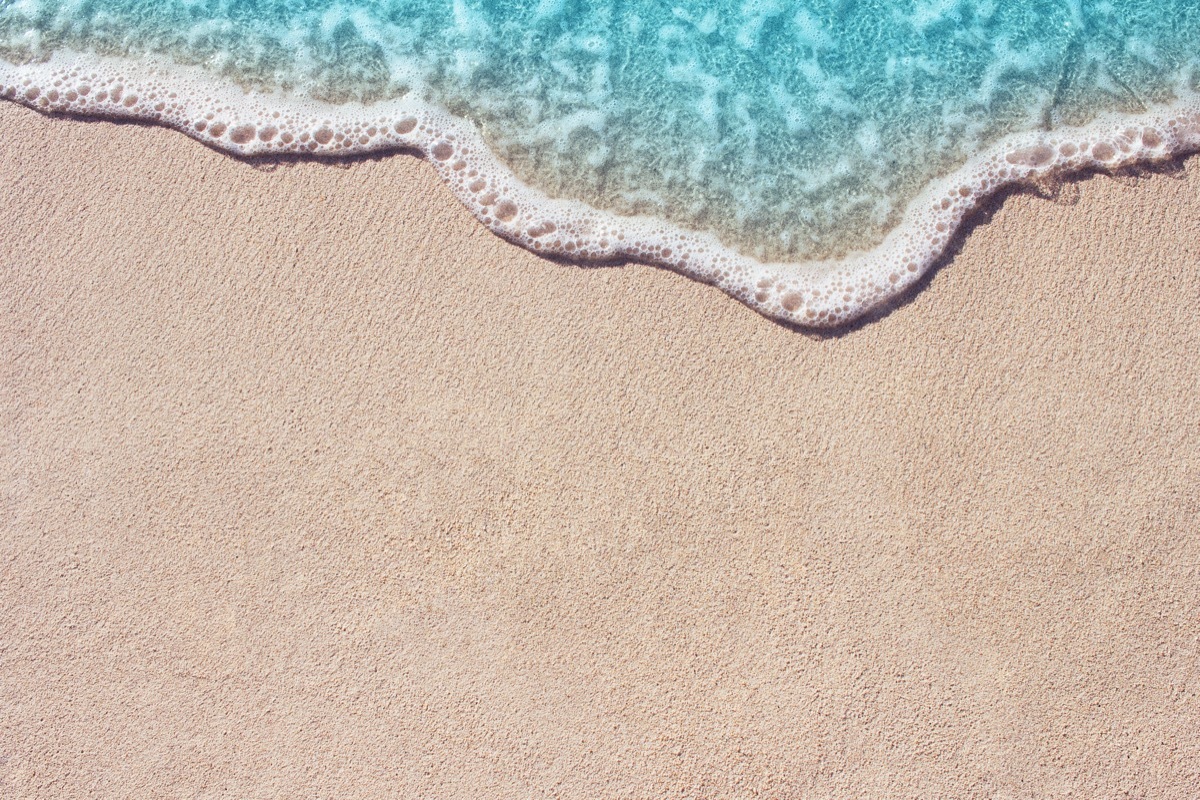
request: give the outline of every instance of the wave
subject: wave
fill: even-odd
[[[534,252],[581,262],[637,261],[664,267],[718,288],[766,316],[807,327],[824,328],[842,326],[906,291],[940,258],[967,214],[1000,188],[1084,170],[1115,170],[1141,162],[1160,161],[1200,149],[1200,96],[1193,93],[1137,114],[1109,113],[1084,126],[1009,135],[925,187],[878,246],[834,259],[786,263],[763,262],[726,246],[712,233],[691,231],[661,219],[604,212],[577,200],[553,198],[526,184],[489,149],[476,126],[434,104],[411,96],[373,103],[321,101],[296,92],[244,90],[201,69],[153,57],[133,59],[59,50],[44,60],[18,64],[0,60],[0,96],[45,113],[133,120],[167,126],[213,147],[241,156],[294,154],[329,157],[403,150],[418,152],[479,221],[496,234]]]

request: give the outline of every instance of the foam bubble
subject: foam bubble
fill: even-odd
[[[1089,168],[1114,169],[1200,149],[1200,97],[1192,96],[1135,117],[1108,115],[1085,127],[1011,135],[948,175],[928,185],[878,247],[836,260],[767,264],[726,247],[712,234],[685,230],[660,219],[614,215],[575,201],[552,198],[522,182],[489,151],[475,126],[431,104],[410,97],[371,105],[326,103],[295,94],[245,92],[200,70],[162,61],[135,61],[59,51],[46,61],[16,65],[0,60],[0,96],[43,112],[130,119],[166,125],[207,144],[244,157],[281,152],[333,156],[402,149],[419,151],[475,217],[497,234],[530,250],[586,262],[627,259],[659,265],[715,286],[767,316],[810,327],[833,327],[850,321],[911,287],[944,251],[954,230],[982,199],[1002,186]]]

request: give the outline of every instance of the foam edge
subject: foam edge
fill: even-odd
[[[947,176],[930,183],[908,206],[900,222],[876,248],[838,260],[767,264],[727,248],[711,233],[689,231],[654,218],[617,216],[575,201],[552,198],[524,184],[489,151],[477,129],[470,123],[413,97],[373,104],[331,104],[292,94],[247,92],[204,71],[163,61],[140,61],[60,51],[43,61],[15,65],[0,59],[0,96],[42,112],[134,120],[169,126],[211,146],[241,156],[290,153],[332,157],[402,149],[419,151],[472,214],[494,233],[534,252],[584,262],[631,260],[664,267],[715,286],[764,315],[804,327],[831,328],[848,323],[907,290],[940,258],[961,222],[979,203],[1002,187],[1088,169],[1114,170],[1140,162],[1160,161],[1200,149],[1200,97],[1191,96],[1135,116],[1107,115],[1086,126],[1009,136]]]

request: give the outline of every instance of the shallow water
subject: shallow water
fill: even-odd
[[[1106,113],[1141,114],[1192,94],[1200,80],[1200,1],[1184,0],[1109,2],[1026,0],[794,0],[653,2],[548,0],[443,0],[439,2],[295,0],[23,0],[0,3],[0,56],[17,64],[61,53],[168,59],[253,91],[282,90],[339,104],[420,99],[475,125],[489,147],[520,181],[545,193],[620,215],[647,214],[686,230],[712,232],[726,247],[760,262],[792,262],[834,258],[880,245],[924,189],[1008,136],[1083,125]]]

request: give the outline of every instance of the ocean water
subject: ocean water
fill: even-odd
[[[901,290],[933,262],[959,221],[981,197],[1008,182],[1069,169],[1111,167],[1194,149],[1200,121],[1191,118],[1200,76],[1200,0],[374,0],[0,0],[0,81],[10,97],[43,110],[124,115],[166,123],[226,149],[336,151],[414,147],[445,166],[440,172],[486,225],[531,248],[584,258],[633,257],[662,264],[718,285],[767,314],[817,324],[842,322]],[[121,85],[118,100],[71,89]]]

